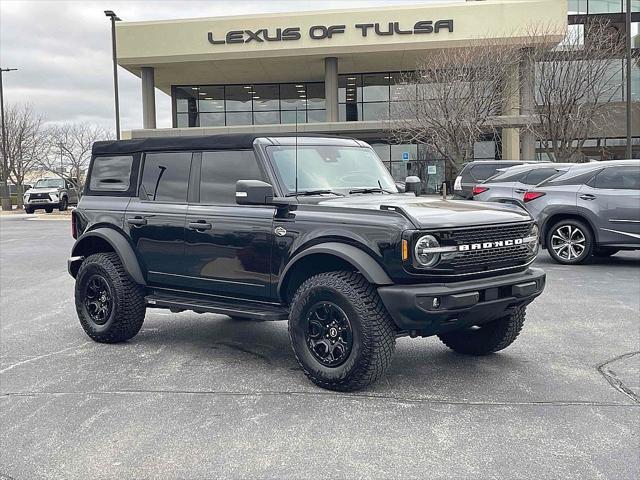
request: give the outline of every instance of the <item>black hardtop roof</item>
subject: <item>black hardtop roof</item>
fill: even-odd
[[[334,137],[326,135],[290,133],[286,134],[227,134],[200,136],[182,136],[154,137],[138,139],[105,141],[95,142],[92,149],[92,155],[123,154],[153,151],[211,150],[222,150],[251,149],[255,140],[259,138],[272,139],[276,145],[278,138],[292,140],[296,137],[300,138],[302,143],[309,143],[308,138],[325,139],[330,139],[342,142],[356,142],[355,140],[342,137]]]

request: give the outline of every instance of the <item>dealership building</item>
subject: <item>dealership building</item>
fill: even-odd
[[[132,138],[175,135],[206,135],[226,133],[261,133],[308,132],[356,137],[371,143],[396,179],[402,179],[412,172],[412,160],[426,160],[430,167],[429,185],[439,184],[443,173],[443,160],[425,145],[397,144],[390,139],[388,123],[394,121],[393,102],[399,99],[399,83],[403,73],[414,71],[417,62],[431,52],[464,47],[477,38],[490,39],[494,45],[517,45],[524,40],[518,36],[534,25],[543,25],[552,30],[551,41],[560,43],[569,29],[581,27],[591,16],[604,16],[614,23],[624,24],[624,0],[463,0],[456,2],[333,11],[322,11],[234,16],[179,20],[117,23],[117,63],[140,78],[143,103],[143,128],[123,133]],[[512,109],[494,118],[500,134],[475,143],[474,154],[475,159],[525,159],[540,157],[534,137],[520,128],[528,121],[521,111]],[[604,146],[613,158],[624,154],[625,140],[624,97],[628,92],[621,91],[614,119],[593,134],[587,146],[595,158]],[[156,128],[155,95],[156,88],[172,97],[172,128]],[[636,64],[631,93],[637,108],[640,97],[640,74]],[[640,108],[634,112],[634,137],[640,137]],[[531,104],[526,92],[519,91],[516,105]],[[640,20],[640,2],[633,1],[633,22]],[[523,68],[512,74],[512,80],[533,70]]]

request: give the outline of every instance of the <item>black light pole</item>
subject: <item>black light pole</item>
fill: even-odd
[[[106,16],[110,18],[111,24],[112,50],[113,69],[114,85],[115,113],[116,134],[116,138],[120,140],[120,129],[119,106],[118,80],[117,69],[117,57],[116,34],[115,22],[122,20],[111,10],[104,11]]]
[[[632,159],[632,109],[631,86],[632,51],[631,36],[631,0],[626,0],[626,141],[627,145],[626,150],[626,159]]]
[[[3,73],[18,70],[15,68],[0,68],[0,105],[1,127],[2,143],[1,141],[2,151],[2,158],[3,166],[8,166],[6,151],[6,133],[4,109],[3,86]],[[6,181],[3,177],[0,187],[1,191],[1,208],[4,210],[12,210],[12,207],[10,199],[10,194],[7,187]]]

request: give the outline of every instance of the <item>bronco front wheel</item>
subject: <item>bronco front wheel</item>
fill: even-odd
[[[302,284],[294,296],[289,322],[289,332],[293,349],[297,359],[305,374],[317,385],[330,390],[351,391],[366,387],[378,379],[390,363],[395,347],[395,325],[383,305],[375,288],[360,274],[355,272],[340,271],[323,273],[310,278]]]
[[[87,335],[97,342],[106,343],[117,343],[131,339],[137,334],[143,323],[146,309],[143,289],[133,281],[124,268],[118,255],[112,252],[93,254],[84,260],[77,274],[75,290],[75,301],[77,313],[81,324]]]

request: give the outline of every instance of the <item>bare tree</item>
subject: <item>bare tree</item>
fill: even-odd
[[[519,48],[503,45],[493,45],[488,41],[479,39],[462,48],[430,52],[419,61],[414,72],[403,76],[401,83],[393,87],[398,96],[392,100],[392,120],[388,123],[391,136],[397,141],[426,144],[440,154],[446,161],[449,179],[456,175],[465,161],[472,159],[474,143],[488,133],[495,133],[493,117],[500,114],[505,107],[505,98],[517,98],[518,80],[508,81],[517,71],[519,59]],[[519,107],[511,102],[508,108],[512,110]],[[419,166],[419,170],[423,170],[425,165]]]
[[[48,134],[48,154],[39,165],[45,170],[59,176],[74,185],[80,193],[84,180],[84,176],[90,160],[93,143],[100,140],[107,140],[112,138],[110,133],[104,128],[100,126],[87,124],[63,124],[50,127]]]
[[[528,43],[522,51],[535,66],[535,78],[533,88],[537,105],[535,111],[537,119],[530,127],[540,142],[541,147],[552,161],[564,161],[579,160],[580,153],[591,133],[605,125],[611,114],[610,104],[621,91],[622,63],[611,59],[621,59],[624,52],[624,38],[608,21],[594,19],[584,26],[584,32],[575,31],[569,34],[560,46],[552,50],[540,46],[540,39],[552,35],[545,28],[537,27],[528,32]]]
[[[9,169],[9,177],[16,186],[17,206],[20,210],[23,206],[24,180],[26,175],[34,170],[41,160],[46,156],[47,144],[42,123],[42,117],[34,113],[30,105],[10,105],[6,110],[6,130],[7,134],[6,151]]]

